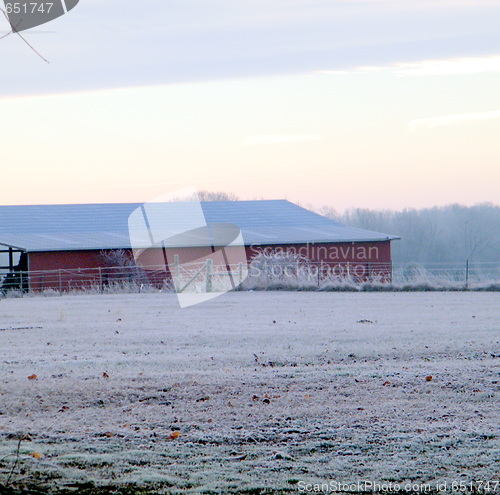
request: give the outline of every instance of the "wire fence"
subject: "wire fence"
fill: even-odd
[[[490,287],[500,284],[500,262],[494,263],[466,262],[460,263],[374,263],[350,262],[328,264],[319,262],[301,261],[290,263],[287,259],[277,260],[263,258],[254,271],[251,266],[249,277],[250,282],[246,287],[267,288],[325,289],[346,288],[370,290],[370,288],[421,289],[437,289],[442,288],[447,290]]]
[[[288,288],[320,289],[337,284],[364,285],[395,287],[426,284],[438,288],[472,288],[486,284],[500,284],[500,262],[484,263],[466,261],[462,263],[390,263],[344,262],[337,263],[315,262],[301,260],[278,259],[262,259],[250,264],[215,265],[211,260],[195,263],[176,264],[169,268],[164,266],[129,266],[81,268],[35,271],[16,271],[0,274],[0,295],[51,292],[62,294],[69,292],[85,292],[102,293],[164,291],[169,292],[225,292],[236,289],[267,289],[275,287]]]
[[[500,262],[474,262],[466,260],[461,263],[441,262],[427,263],[429,262],[393,263],[393,280],[401,283],[410,281],[424,277],[430,277],[436,280],[440,279],[449,281],[462,282],[466,285],[470,283],[489,282],[500,282]]]
[[[214,265],[210,259],[202,262],[178,264],[171,267],[172,271],[163,265],[143,266],[131,265],[127,266],[28,271],[14,271],[0,276],[0,293],[5,295],[9,292],[29,293],[46,292],[57,292],[61,294],[67,292],[91,292],[102,293],[156,291],[187,292],[191,291],[200,292],[214,292],[234,289],[241,285],[248,272],[245,264],[241,263],[230,265]]]

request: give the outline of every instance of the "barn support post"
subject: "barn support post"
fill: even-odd
[[[212,273],[213,261],[212,259],[208,259],[206,263],[206,291],[207,293],[212,292]]]
[[[9,261],[9,271],[12,272],[14,268],[14,264],[13,249],[12,247],[9,247],[8,251]]]

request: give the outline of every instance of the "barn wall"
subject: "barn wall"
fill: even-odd
[[[262,252],[266,254],[276,253],[289,253],[303,257],[317,264],[315,268],[318,278],[337,277],[350,277],[360,282],[371,280],[390,281],[392,276],[391,255],[391,241],[377,241],[373,242],[320,243],[285,245],[247,246],[247,258],[250,260]]]
[[[103,265],[103,262],[100,251],[58,251],[56,252],[38,252],[29,254],[29,267],[30,271],[69,269],[76,269],[95,268]]]
[[[44,290],[48,289],[61,290],[89,288],[100,288],[117,283],[132,283],[136,284],[151,283],[161,288],[166,279],[170,278],[170,273],[162,269],[155,271],[148,271],[138,270],[133,265],[123,269],[123,265],[114,266],[104,259],[102,250],[89,250],[83,251],[42,252],[29,254],[30,290]],[[120,250],[132,260],[133,256],[131,250]]]
[[[308,259],[315,262],[321,262],[329,264],[342,263],[364,263],[368,262],[377,263],[391,263],[391,250],[390,241],[378,241],[376,242],[358,242],[336,243],[321,243],[257,246],[247,246],[247,258],[250,260],[259,253],[263,251],[267,253],[273,252],[289,252],[303,256]]]
[[[248,262],[261,252],[291,252],[302,256],[314,262],[321,263],[325,270],[338,275],[346,275],[345,269],[350,270],[363,279],[370,275],[383,274],[385,279],[390,275],[391,249],[389,240],[379,242],[275,245],[246,246],[245,251]],[[124,276],[116,276],[112,269],[107,268],[102,256],[102,251],[61,251],[59,252],[42,252],[29,254],[30,286],[32,290],[41,290],[51,288],[57,290],[108,283],[114,280],[124,281]],[[149,249],[140,254],[139,261],[143,266],[158,265],[159,271],[148,272],[146,281],[160,284],[171,275],[160,271],[165,265],[163,252],[158,249]],[[177,254],[181,264],[194,262],[212,254],[211,248],[184,248],[169,251],[169,259],[173,259],[173,254]],[[241,248],[228,247],[226,253],[229,263],[234,264],[240,261]],[[132,252],[128,249],[127,254],[132,258]]]
[[[65,290],[72,288],[92,285],[97,280],[99,280],[99,272],[98,267],[103,266],[103,262],[100,251],[60,251],[56,252],[43,252],[29,253],[30,289],[35,290],[53,289],[57,290],[61,289]]]

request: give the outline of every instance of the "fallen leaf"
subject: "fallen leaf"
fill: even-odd
[[[36,459],[41,459],[43,458],[43,454],[42,454],[38,452],[32,452],[31,454],[30,452],[30,456]]]
[[[35,374],[33,374],[29,376],[28,379],[31,380],[35,380],[37,379],[37,375]]]
[[[431,375],[427,375],[425,379],[429,382],[433,380],[433,376]]]
[[[108,378],[110,377],[108,373],[107,372],[103,372],[102,376],[104,377],[102,378]]]
[[[383,387],[384,386],[390,385],[390,383],[391,382],[387,381],[383,383]]]
[[[173,439],[177,439],[180,435],[180,432],[178,431],[174,431],[170,433],[169,438],[173,440]]]

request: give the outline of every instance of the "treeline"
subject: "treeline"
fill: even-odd
[[[322,208],[319,213],[332,219],[348,225],[398,236],[402,239],[392,243],[393,260],[397,262],[420,262],[425,263],[446,262],[461,263],[467,260],[474,262],[500,262],[500,206],[488,203],[469,206],[454,204],[446,206],[420,209],[405,209],[400,211],[384,210],[375,210],[356,208],[340,213],[329,207]]]
[[[491,203],[485,203],[472,206],[456,204],[440,207],[417,209],[404,209],[399,211],[387,210],[376,210],[357,208],[347,210],[342,214],[329,206],[325,206],[316,212],[344,224],[365,229],[398,236],[402,239],[392,242],[392,257],[395,262],[412,263],[464,263],[466,259],[472,262],[491,262],[500,263],[500,207]],[[239,199],[235,194],[215,191],[200,191],[199,196],[202,201],[235,201]],[[312,209],[309,205],[304,207]]]

